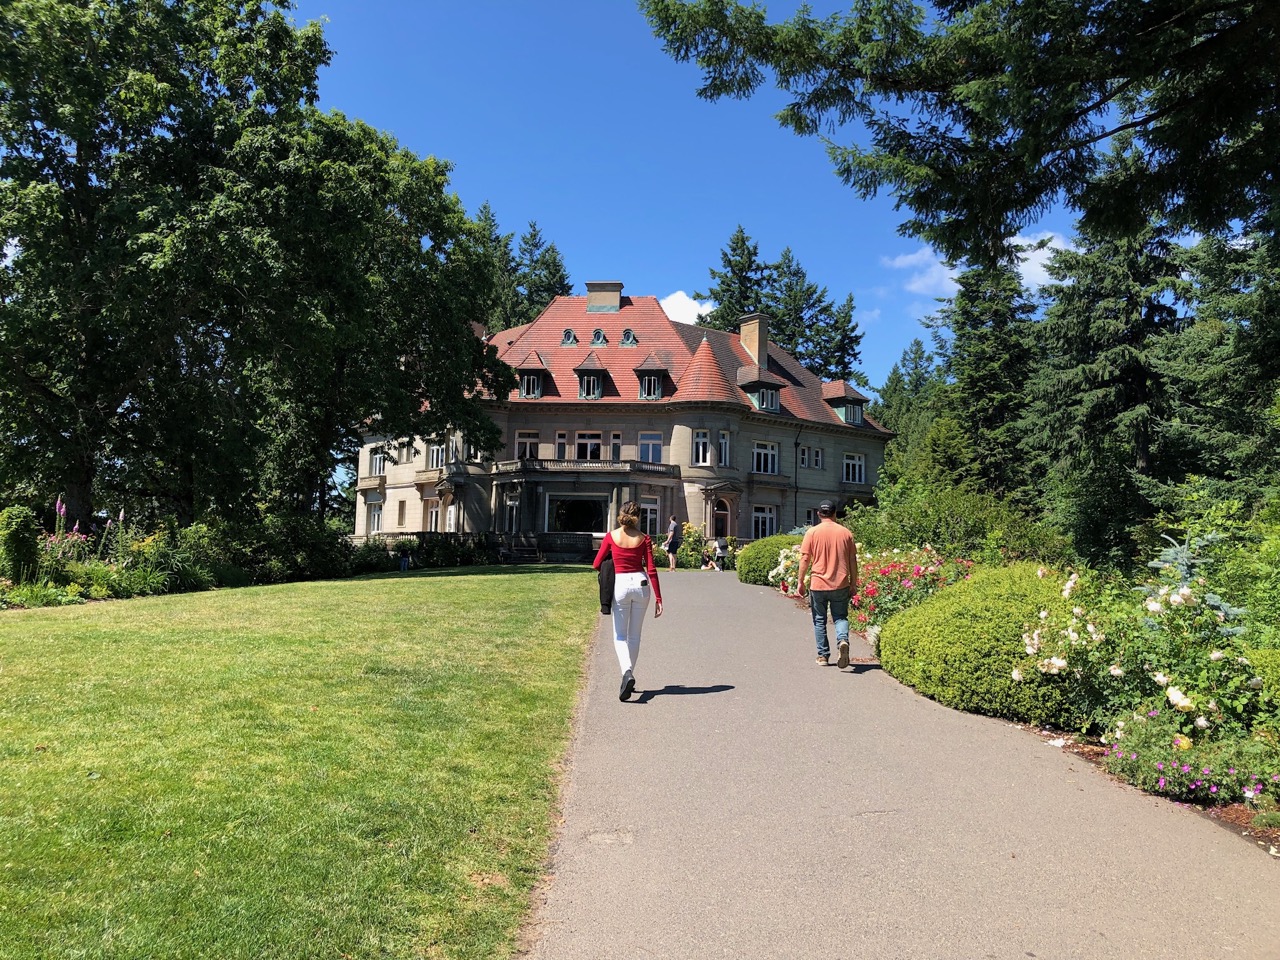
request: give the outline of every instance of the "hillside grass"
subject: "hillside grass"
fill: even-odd
[[[597,624],[595,577],[579,567],[387,575],[0,614],[0,956],[7,958],[488,958],[509,956],[549,844],[557,765],[566,747],[586,646]]]

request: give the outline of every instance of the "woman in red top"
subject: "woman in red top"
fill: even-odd
[[[597,570],[606,557],[612,556],[615,574],[612,610],[615,650],[622,672],[619,700],[627,701],[635,687],[633,671],[638,656],[643,619],[649,603],[651,591],[656,601],[655,616],[660,617],[663,611],[660,587],[656,572],[650,538],[639,530],[640,505],[633,500],[622,504],[617,520],[618,527],[606,535],[593,565]]]

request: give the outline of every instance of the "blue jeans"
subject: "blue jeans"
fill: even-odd
[[[848,587],[837,590],[810,590],[809,595],[818,657],[828,657],[830,653],[827,634],[827,623],[828,607],[835,626],[837,644],[849,640],[849,619],[850,591]]]

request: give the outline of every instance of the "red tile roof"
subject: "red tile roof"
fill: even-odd
[[[862,394],[845,380],[824,382],[822,386],[822,397],[827,400],[838,399],[849,399],[867,402],[868,398]]]
[[[654,296],[622,297],[619,311],[587,312],[587,296],[557,297],[533,323],[499,332],[489,338],[502,360],[521,370],[535,358],[544,364],[542,397],[521,400],[516,390],[508,398],[514,405],[571,402],[642,404],[725,403],[753,409],[750,397],[737,383],[764,382],[779,388],[780,410],[775,416],[837,426],[847,426],[824,399],[830,388],[775,344],[770,343],[767,369],[761,370],[736,334],[671,321]],[[656,401],[639,400],[640,376],[663,369],[676,389]],[[604,369],[603,395],[595,401],[578,401],[578,370]],[[564,330],[572,329],[578,342],[571,346],[561,345]],[[633,332],[637,346],[621,346],[625,329]],[[867,417],[864,430],[890,435]],[[606,344],[591,346],[597,328],[604,336]]]

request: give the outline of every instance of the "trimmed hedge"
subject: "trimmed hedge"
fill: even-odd
[[[1046,677],[1035,667],[1035,658],[1027,655],[1022,636],[1028,624],[1037,622],[1040,610],[1058,611],[1070,606],[1062,597],[1058,578],[1038,578],[1034,564],[1022,563],[1003,568],[976,570],[970,578],[889,619],[878,640],[881,666],[895,678],[943,704],[961,710],[1063,728],[1077,727],[1089,715],[1090,705],[1077,686],[1058,677]],[[1015,668],[1021,670],[1022,680],[1012,679]]]
[[[739,582],[769,586],[768,573],[778,565],[780,552],[802,542],[802,536],[790,534],[779,534],[753,542],[742,549],[737,553],[736,565]]]
[[[6,579],[15,584],[34,578],[39,562],[39,540],[41,529],[33,512],[28,508],[21,506],[12,506],[0,512],[0,579]]]

